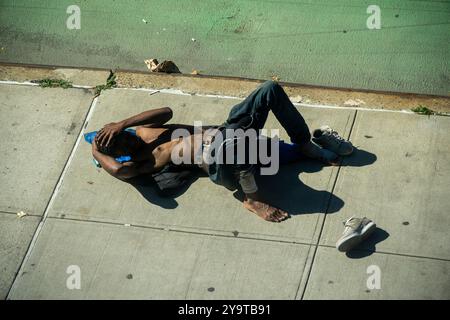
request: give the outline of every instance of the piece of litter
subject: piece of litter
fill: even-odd
[[[158,60],[156,59],[146,59],[148,60],[144,60],[144,62],[149,70],[154,71],[156,68],[158,64]]]
[[[147,24],[147,21],[144,19],[141,20],[146,24]]]
[[[130,224],[124,224],[124,226],[129,227],[132,225]]]
[[[197,40],[195,38],[191,38],[191,41],[194,42]]]
[[[191,73],[193,75],[199,75],[200,73],[198,70],[194,69],[193,70]]]
[[[290,99],[291,101],[297,103],[301,103],[303,99],[303,97],[299,95],[298,95],[294,97],[291,97]]]
[[[153,72],[175,73],[181,73],[179,69],[173,61],[168,60],[162,61],[164,62],[159,63],[157,59],[146,59],[148,60],[144,60],[144,62],[149,70]]]
[[[350,99],[344,102],[345,107],[346,106],[354,106],[352,107],[363,105],[361,104],[365,104],[365,102],[364,101],[359,99],[355,99],[355,100]]]
[[[21,211],[17,213],[17,215],[20,219],[21,218],[25,216],[28,216],[26,215],[28,214],[23,211]]]

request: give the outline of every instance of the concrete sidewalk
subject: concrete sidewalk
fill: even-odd
[[[192,123],[197,119],[209,124],[221,123],[230,109],[239,99],[165,93],[148,90],[115,89],[103,91],[97,99],[89,88],[46,89],[24,84],[0,84],[2,120],[0,130],[4,139],[0,149],[3,155],[0,166],[3,188],[0,198],[0,262],[2,269],[0,280],[0,297],[11,299],[371,299],[450,299],[449,200],[450,174],[450,118],[394,112],[299,106],[311,128],[327,123],[354,142],[359,149],[339,167],[324,167],[310,160],[283,167],[278,176],[263,180],[264,191],[277,205],[289,211],[293,218],[279,224],[268,223],[247,212],[229,191],[201,177],[175,199],[164,199],[157,196],[151,186],[137,188],[114,179],[91,163],[90,145],[81,140],[81,134],[147,109],[168,106],[174,109],[173,123]],[[371,238],[356,250],[346,255],[338,252],[333,246],[343,229],[341,221],[354,215],[371,217],[380,227]],[[81,273],[81,289],[70,290],[66,287],[68,266],[79,266]],[[381,289],[370,289],[367,285],[371,265],[380,269]],[[266,127],[277,128],[278,124],[271,114]],[[29,214],[21,219],[15,214],[22,210]],[[287,134],[281,130],[282,139]]]

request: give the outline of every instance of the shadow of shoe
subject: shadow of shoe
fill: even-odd
[[[389,233],[383,229],[377,227],[373,233],[364,241],[354,248],[346,253],[346,256],[352,259],[360,259],[371,255],[376,252],[376,245],[381,242],[385,240],[389,237]]]
[[[354,147],[354,150],[352,154],[348,156],[340,157],[341,158],[339,166],[346,167],[361,167],[373,164],[377,160],[377,156],[371,152]],[[331,165],[322,163],[321,161],[307,158],[305,156],[301,156],[296,162],[292,162],[287,164],[283,164],[282,166],[287,165],[294,163],[300,163],[304,164],[302,168],[303,172],[312,173],[321,171],[325,167],[333,166]]]
[[[354,147],[354,151],[353,152],[350,156],[344,157],[340,165],[344,167],[348,166],[355,167],[360,167],[373,164],[377,159],[376,155],[370,152]]]

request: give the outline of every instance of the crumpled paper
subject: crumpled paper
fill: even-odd
[[[173,61],[167,60],[162,61],[164,62],[159,63],[157,59],[148,59],[143,62],[147,65],[148,69],[153,72],[172,73],[181,73],[179,69]]]
[[[25,216],[28,216],[26,215],[28,214],[23,211],[21,211],[17,213],[17,215],[20,219],[21,218]]]
[[[365,104],[366,103],[362,100],[358,99],[352,100],[354,99],[350,99],[344,102],[345,107],[346,106],[357,107]]]

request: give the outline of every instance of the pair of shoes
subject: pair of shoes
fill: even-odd
[[[369,236],[376,228],[376,224],[371,220],[365,217],[359,218],[352,217],[344,222],[345,229],[340,239],[336,242],[336,247],[339,251],[344,252],[350,251],[352,249]]]
[[[324,148],[340,156],[346,156],[350,155],[353,151],[353,147],[351,143],[343,138],[334,130],[328,126],[325,125],[313,131],[312,137],[312,141]]]

